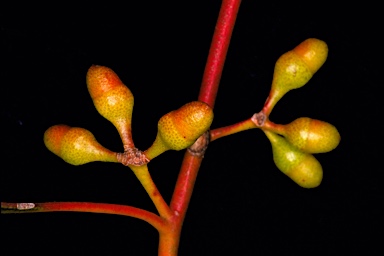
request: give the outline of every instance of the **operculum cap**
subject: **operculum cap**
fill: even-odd
[[[86,77],[86,81],[89,92],[92,98],[96,98],[103,95],[104,93],[109,91],[114,88],[119,87],[123,85],[124,86],[122,82],[115,72],[111,69],[107,67],[98,65],[92,65],[88,70]]]
[[[117,162],[116,153],[105,148],[97,142],[92,133],[85,129],[76,127],[71,127],[64,125],[56,125],[49,128],[44,134],[44,143],[48,149],[68,163],[75,165],[80,165],[94,161]]]
[[[301,151],[292,145],[282,137],[274,133],[269,131],[263,130],[267,136],[270,141],[272,146],[273,156],[274,163],[276,164],[277,168],[290,178],[296,183],[300,186],[304,188],[313,188],[319,186],[322,180],[323,174],[322,166],[314,156],[310,154]]]
[[[61,152],[62,138],[63,140],[65,134],[71,129],[71,127],[66,125],[60,124],[62,125],[55,125],[47,129],[44,134],[44,143],[47,148],[53,153],[60,157],[61,157]]]
[[[328,48],[327,44],[323,41],[315,38],[309,38],[301,43],[292,50],[294,52],[298,55],[307,66],[310,71],[312,75],[317,72],[324,63],[326,61],[328,54]]]

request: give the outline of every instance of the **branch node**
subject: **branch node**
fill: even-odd
[[[211,132],[207,131],[201,135],[195,142],[195,143],[188,148],[188,150],[192,155],[200,157],[204,157],[205,152],[210,142],[210,133]]]
[[[150,161],[145,155],[143,152],[136,148],[131,148],[125,147],[124,152],[125,153],[117,153],[117,160],[121,163],[126,166],[131,165],[136,166],[140,166],[146,164]]]
[[[260,113],[256,113],[252,116],[251,120],[255,125],[259,127],[263,127],[267,118],[266,114],[262,111],[258,112]]]

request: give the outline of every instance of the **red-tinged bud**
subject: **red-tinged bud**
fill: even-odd
[[[162,117],[161,118],[158,123],[158,132],[154,143],[145,153],[149,159],[153,159],[153,158],[167,150],[182,150],[192,145],[204,132],[208,130],[213,120],[213,111],[206,103],[195,101],[186,104],[178,109],[170,112]]]
[[[89,68],[86,79],[89,93],[97,110],[101,115],[112,123],[117,129],[123,142],[124,149],[132,148],[134,147],[132,139],[131,128],[131,123],[134,100],[133,94],[131,92],[122,82],[114,71],[107,67],[94,65]]]
[[[315,38],[311,38],[304,41],[292,50],[282,55],[276,62],[270,94],[264,106],[264,111],[268,116],[276,104],[289,90],[300,88],[305,85],[325,62],[328,54],[328,47],[325,42]]]
[[[44,143],[48,149],[68,163],[75,165],[80,165],[94,161],[117,162],[117,154],[105,148],[97,142],[92,133],[87,130],[82,128],[72,127],[65,125],[56,125],[49,128],[44,134]]]

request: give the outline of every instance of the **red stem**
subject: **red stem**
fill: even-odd
[[[192,156],[188,150],[187,150],[185,154],[179,175],[170,205],[171,210],[177,212],[176,215],[180,216],[185,215],[190,199],[199,168],[201,163],[202,157]]]
[[[202,157],[196,157],[190,154],[188,150],[187,150],[184,158],[176,185],[171,202],[170,207],[172,212],[174,213],[172,218],[168,220],[168,230],[166,229],[163,231],[159,230],[159,247],[158,256],[173,256],[177,255],[179,244],[182,225],[185,217],[186,211],[188,207],[192,193],[197,174],[200,166],[201,161]]]
[[[61,211],[74,212],[80,212],[99,213],[120,215],[134,217],[145,221],[150,224],[158,230],[162,230],[166,224],[165,220],[153,213],[135,207],[115,204],[98,203],[86,202],[58,202],[38,203],[34,203],[34,207],[30,209],[20,210],[17,203],[11,203],[1,202],[1,213],[20,213],[57,212]]]
[[[219,84],[220,82],[222,72],[232,33],[236,20],[238,11],[240,6],[241,0],[223,0],[221,8],[212,41],[203,77],[199,95],[199,100],[208,104],[213,108],[214,106]]]
[[[198,99],[208,104],[213,108],[226,56],[233,29],[236,19],[241,0],[223,0],[212,41],[199,95]],[[178,211],[180,215],[184,215],[190,199],[197,174],[202,158],[194,156],[187,151],[185,155],[179,176],[174,192],[171,203],[171,209]]]
[[[206,65],[198,99],[214,108],[215,101],[222,72],[228,48],[241,0],[223,0],[211,45]],[[176,255],[179,241],[182,224],[188,207],[196,179],[203,157],[193,155],[187,150],[185,154],[179,175],[170,205],[171,210],[174,211],[174,217],[169,223],[173,226],[171,234],[167,232],[160,232],[159,251],[159,255]]]

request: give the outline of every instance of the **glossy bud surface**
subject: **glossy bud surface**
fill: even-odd
[[[282,137],[272,132],[263,130],[271,142],[273,154],[273,159],[278,169],[293,180],[296,183],[300,186],[304,188],[313,188],[319,186],[321,182],[323,177],[323,173],[322,166],[314,156],[310,154],[302,152],[292,145]]]
[[[282,134],[289,142],[301,150],[310,153],[323,153],[328,152],[336,148],[339,143],[341,138],[339,133],[335,126],[329,123],[322,121],[306,117],[302,117],[297,119],[290,123],[286,125],[284,130]]]

